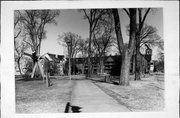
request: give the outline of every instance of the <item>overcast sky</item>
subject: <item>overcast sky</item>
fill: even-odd
[[[45,29],[47,32],[46,36],[48,37],[44,40],[42,42],[41,54],[48,52],[50,53],[63,55],[64,54],[64,50],[62,46],[61,46],[57,43],[58,35],[61,35],[66,32],[71,32],[75,33],[79,35],[84,39],[88,38],[89,34],[89,25],[87,19],[83,19],[84,14],[82,13],[84,12],[78,12],[77,9],[69,9],[65,10],[61,10],[60,16],[56,18],[56,20],[58,24],[56,25],[52,24],[48,24],[45,28]],[[157,28],[158,30],[158,35],[160,35],[163,39],[163,10],[161,9],[153,9],[148,15],[145,22],[149,25],[151,25]],[[123,37],[124,40],[127,41],[129,39],[126,34],[126,27],[129,22],[129,19],[127,15],[124,11],[120,10],[119,9],[119,13],[121,22],[121,26]],[[155,51],[154,49],[154,57],[155,55],[156,49]]]

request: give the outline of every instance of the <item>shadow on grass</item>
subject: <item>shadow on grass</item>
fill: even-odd
[[[73,113],[80,113],[81,111],[79,110],[83,108],[82,107],[76,106],[71,106],[71,109]]]
[[[41,77],[33,77],[35,78],[27,77],[22,77],[16,80],[17,81],[38,81],[42,80],[43,82],[43,78]],[[50,77],[50,81],[51,80],[57,79],[54,77]]]
[[[94,82],[98,82],[110,84],[117,85],[119,85],[119,83],[115,81],[111,80],[112,81],[106,81],[102,79],[100,80],[96,80],[90,79]]]
[[[35,81],[44,80],[41,78],[24,78],[16,80],[17,81]]]
[[[113,80],[112,84],[117,85],[119,85],[119,83],[114,81]]]
[[[83,108],[82,107],[76,106],[72,106],[71,107],[70,102],[67,102],[64,113],[71,113],[69,112],[76,113],[80,113],[81,111],[79,110]]]

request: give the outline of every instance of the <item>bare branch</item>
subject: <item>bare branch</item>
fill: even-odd
[[[125,8],[122,9],[125,11],[129,18],[130,18],[130,16],[129,11]]]
[[[88,15],[87,14],[85,9],[83,9],[83,11],[85,15],[89,22],[90,24],[91,21]]]
[[[119,13],[118,15],[118,10],[116,9],[112,9],[114,19],[115,25],[115,30],[117,38],[118,46],[120,54],[121,53],[122,53],[124,45],[122,34],[121,29],[120,22]]]
[[[24,55],[28,56],[32,58],[33,58],[31,54],[24,52]]]
[[[142,22],[143,24],[151,8],[148,8],[148,9],[145,14],[143,18]]]
[[[151,8],[148,8],[148,9],[145,14],[143,18],[142,22],[139,23],[140,27],[139,25],[139,30],[140,32],[144,24],[146,18]]]
[[[16,34],[18,35],[14,36],[14,40],[15,39],[20,35],[21,31],[21,28],[20,31]]]

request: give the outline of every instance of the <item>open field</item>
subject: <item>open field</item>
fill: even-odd
[[[95,85],[96,85],[107,94],[112,97],[116,100],[121,104],[125,105],[127,107],[132,111],[162,111],[164,108],[164,76],[162,75],[155,75],[151,76],[147,76],[141,79],[143,80],[139,81],[130,81],[130,86],[124,87],[126,86],[122,86],[116,85],[112,83],[107,83],[100,81],[94,81]]]
[[[21,80],[16,81],[16,112],[19,113],[60,113],[64,112],[65,108],[67,102],[69,102],[71,93],[72,81],[70,83],[69,80],[63,80],[65,79],[59,80],[55,79],[51,79],[53,85],[47,88],[45,84],[42,80],[25,81]]]

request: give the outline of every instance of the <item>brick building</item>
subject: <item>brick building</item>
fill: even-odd
[[[121,61],[121,55],[111,55],[102,57],[103,59],[103,66],[102,64],[103,72],[104,72],[114,75],[119,75],[120,71]],[[72,66],[71,65],[72,74],[87,73],[88,69],[87,61],[88,59],[87,57],[85,58],[75,58],[71,59],[71,64]],[[99,68],[100,68],[99,62],[99,58],[97,57],[91,57],[91,62],[92,74],[96,74],[100,72]],[[144,72],[148,69],[148,63],[146,59],[145,60],[145,55],[143,55],[141,54],[138,58],[140,59],[141,63],[141,71]],[[135,61],[134,63],[133,58],[132,56],[131,63],[130,72],[134,72],[133,71],[135,64],[134,65]],[[68,65],[68,61],[67,60],[66,65]]]

